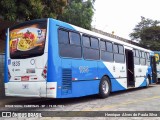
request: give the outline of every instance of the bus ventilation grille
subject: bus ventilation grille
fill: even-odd
[[[62,69],[62,93],[63,95],[67,94],[71,94],[72,86],[72,70],[70,69]]]

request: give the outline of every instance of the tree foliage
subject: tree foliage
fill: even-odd
[[[146,17],[141,17],[141,22],[138,23],[133,30],[133,31],[130,35],[131,38],[135,40],[138,40],[140,44],[145,46],[152,50],[160,50],[160,26],[158,25],[160,22],[160,21],[154,20],[156,21],[149,19],[144,18]]]
[[[9,20],[12,21],[16,20],[17,16],[16,12],[17,14],[17,11],[16,0],[1,0],[0,3],[1,8],[0,13],[0,15],[4,17],[5,20]]]
[[[20,21],[30,20],[35,19],[47,17],[57,18],[58,15],[62,14],[62,10],[67,4],[67,0],[1,0],[0,3],[1,8],[0,15],[5,19],[3,20],[15,21],[19,20]]]
[[[94,5],[95,0],[94,1],[88,0],[84,2],[81,0],[70,0],[70,1],[69,5],[65,8],[63,13],[60,17],[59,19],[66,22],[82,27],[87,29],[91,29],[91,25],[92,19],[94,12],[93,3]]]
[[[3,17],[4,20],[13,21],[23,21],[42,18],[47,18],[49,17],[62,20],[63,21],[79,26],[87,29],[91,29],[91,27],[92,17],[94,13],[93,4],[95,0],[85,0],[85,3],[84,0],[1,0],[0,3],[1,9],[0,13],[0,17]]]

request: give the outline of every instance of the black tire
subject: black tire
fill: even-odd
[[[109,96],[111,89],[111,85],[108,77],[104,76],[101,80],[99,86],[99,97],[101,98],[105,98]]]

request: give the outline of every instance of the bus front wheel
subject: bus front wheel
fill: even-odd
[[[109,96],[111,89],[110,85],[111,87],[111,85],[108,77],[104,76],[101,80],[99,86],[99,95],[101,98],[105,98]]]

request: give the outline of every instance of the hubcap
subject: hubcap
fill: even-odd
[[[103,92],[106,94],[108,93],[109,86],[107,81],[104,81],[102,85]]]
[[[146,81],[148,87],[149,84],[149,79],[147,77]]]

